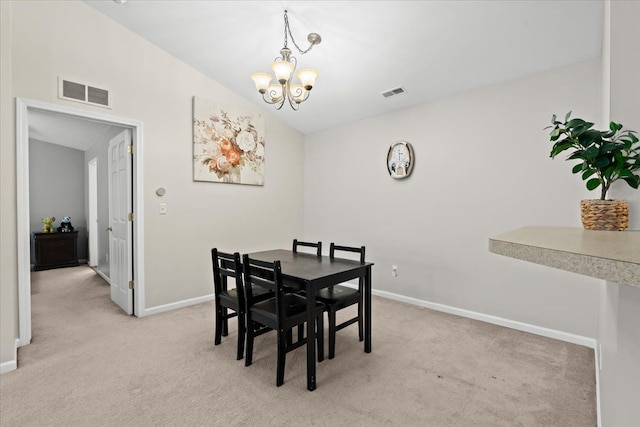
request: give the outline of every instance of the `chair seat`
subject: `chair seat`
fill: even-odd
[[[320,301],[328,305],[337,305],[341,306],[346,305],[350,305],[359,301],[360,293],[358,289],[340,285],[337,285],[330,288],[325,288],[318,291],[316,297]]]
[[[297,294],[289,293],[283,295],[285,315],[287,317],[291,317],[296,315],[306,313],[307,299]],[[276,312],[276,298],[271,298],[269,299],[255,304],[250,308],[254,313],[269,316],[273,316],[275,320]],[[315,307],[322,310],[324,304],[318,302]]]
[[[226,300],[231,302],[235,302],[237,304],[238,299],[238,295],[237,290],[235,288],[227,290],[223,290],[218,297],[222,300]],[[258,298],[263,296],[265,297],[273,293],[266,289],[254,286],[253,287],[253,294]]]

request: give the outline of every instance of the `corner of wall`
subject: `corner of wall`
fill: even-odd
[[[0,375],[13,371],[17,369],[17,349],[19,345],[19,341],[20,340],[16,339],[14,345],[14,355],[13,359],[5,362],[0,363]]]
[[[17,258],[15,253],[16,241],[16,199],[15,160],[16,156],[15,145],[15,112],[13,96],[12,63],[12,2],[0,1],[0,91],[2,95],[0,99],[0,155],[0,166],[2,173],[0,180],[0,197],[2,208],[2,213],[0,223],[0,254],[0,303],[0,371],[4,373],[16,368],[15,348],[14,341],[18,335],[17,306]],[[14,352],[10,350],[14,345]]]

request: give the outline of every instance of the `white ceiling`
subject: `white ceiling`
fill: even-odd
[[[262,101],[249,76],[255,71],[266,71],[283,46],[283,10],[288,9],[292,34],[303,49],[307,47],[306,34],[317,31],[323,41],[304,56],[298,54],[290,40],[289,44],[298,60],[298,68],[313,67],[319,71],[319,79],[309,98],[296,113],[286,105],[274,113],[285,122],[304,133],[311,133],[368,117],[431,101],[439,98],[600,56],[603,25],[603,2],[599,0],[567,1],[562,0],[458,1],[167,1],[129,0],[121,4],[111,1],[85,1],[90,5],[266,111],[274,109]],[[407,93],[384,99],[380,93],[402,85]]]
[[[29,139],[34,139],[40,141],[64,146],[84,151],[93,145],[94,143],[108,141],[121,132],[124,128],[90,120],[67,115],[30,109],[28,113],[29,133]]]

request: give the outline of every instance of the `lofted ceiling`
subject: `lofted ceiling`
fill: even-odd
[[[97,1],[86,0],[88,4],[256,105],[260,109],[273,113],[286,123],[306,134],[445,97],[476,88],[526,76],[550,69],[600,56],[603,30],[603,1],[597,0],[412,1],[164,1],[138,0]],[[298,60],[298,68],[311,67],[318,70],[319,77],[309,99],[294,113],[287,104],[279,112],[263,102],[250,79],[252,72],[266,71],[283,46],[283,11],[288,10],[292,34],[302,49],[307,48],[306,34],[317,31],[322,37],[322,42],[305,55],[300,55],[289,40],[289,46]],[[400,86],[407,92],[387,99],[381,93]]]

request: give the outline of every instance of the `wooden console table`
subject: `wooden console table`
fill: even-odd
[[[35,271],[57,268],[73,266],[79,265],[77,251],[77,243],[78,231],[72,232],[63,232],[47,233],[37,232],[33,233],[35,245]]]

